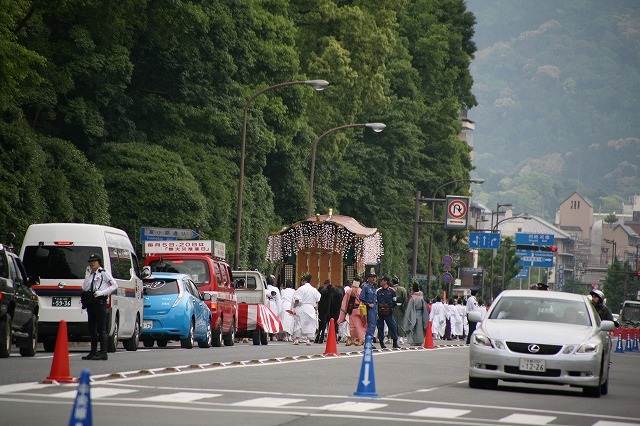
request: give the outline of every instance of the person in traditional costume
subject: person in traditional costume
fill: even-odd
[[[445,332],[446,322],[446,315],[445,306],[442,302],[441,296],[436,296],[436,303],[432,304],[430,316],[432,323],[432,330],[434,339],[440,339],[444,336]]]
[[[293,344],[297,345],[303,342],[310,346],[315,336],[318,325],[317,306],[320,299],[320,292],[310,284],[311,274],[306,273],[301,278],[301,285],[293,294],[292,299],[291,310],[295,316],[293,332]]]
[[[413,287],[413,292],[410,296],[403,319],[403,327],[407,335],[407,343],[413,346],[423,345],[429,316],[428,307],[418,284],[414,282]]]
[[[348,321],[349,327],[349,336],[346,341],[346,345],[349,346],[352,344],[359,346],[364,344],[367,326],[367,318],[361,314],[359,307],[360,302],[359,298],[361,290],[360,285],[360,279],[356,277],[353,281],[350,289],[343,298],[340,315],[337,323],[341,324]]]

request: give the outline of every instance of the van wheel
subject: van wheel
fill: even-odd
[[[137,351],[139,345],[140,335],[140,322],[138,317],[135,324],[134,331],[132,337],[128,339],[123,341],[124,348],[128,351]]]
[[[20,352],[21,356],[27,357],[31,357],[35,356],[36,352],[37,344],[37,328],[38,326],[37,321],[37,317],[33,314],[30,323],[31,327],[30,328],[28,340],[28,346],[20,347]]]
[[[112,352],[110,353],[116,352],[118,342],[119,332],[119,319],[117,315],[114,324],[113,334],[111,336],[107,335],[107,352]]]
[[[201,348],[208,348],[211,346],[212,336],[211,323],[209,320],[207,327],[206,335],[204,340],[198,342],[198,347]]]
[[[261,335],[262,333],[260,329],[255,329],[257,330],[254,330],[252,335],[253,345],[260,345],[261,341]]]
[[[11,324],[11,316],[7,313],[0,321],[0,358],[6,358],[10,356],[11,350],[12,341]]]
[[[190,324],[189,332],[187,337],[185,339],[181,339],[180,341],[182,349],[183,348],[188,349],[192,349],[194,345],[194,331],[195,327],[194,325],[194,321],[192,320]]]
[[[234,345],[235,333],[235,319],[234,319],[231,324],[230,328],[229,333],[223,336],[224,345],[227,346],[232,346]]]
[[[56,340],[55,338],[48,338],[44,340],[43,341],[43,348],[45,352],[54,352],[55,348]]]
[[[260,343],[263,345],[268,345],[269,337],[269,333],[263,330],[260,335]]]
[[[212,332],[212,341],[211,346],[216,347],[221,347],[222,343],[222,326],[223,320],[224,319],[220,318],[220,324],[217,328],[217,329]]]

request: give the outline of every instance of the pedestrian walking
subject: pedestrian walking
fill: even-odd
[[[404,328],[403,323],[404,316],[407,308],[408,302],[408,294],[407,289],[403,286],[399,284],[399,280],[397,276],[394,276],[392,280],[392,287],[396,294],[396,307],[393,311],[397,326],[398,344],[404,344],[404,338],[408,335]]]
[[[107,341],[108,337],[107,330],[107,300],[109,295],[118,289],[117,283],[110,273],[103,268],[102,257],[96,253],[90,255],[88,260],[89,264],[83,285],[82,305],[87,311],[89,332],[91,345],[89,354],[83,357],[84,360],[107,360]],[[97,352],[98,342],[100,343],[100,352]]]
[[[479,288],[475,287],[470,289],[471,295],[467,298],[466,309],[467,319],[469,313],[480,310],[476,296]],[[477,323],[468,319],[468,324],[469,324],[467,337],[466,339],[466,343],[469,344],[470,340],[472,334],[475,330]]]
[[[383,340],[385,323],[393,342],[393,348],[399,348],[398,344],[397,327],[393,313],[396,303],[396,293],[390,286],[390,279],[388,276],[384,276],[380,282],[380,287],[376,292],[376,296],[378,308],[378,318],[377,322],[378,334],[380,338],[380,345],[382,349],[387,348]]]
[[[367,277],[367,281],[362,288],[359,298],[361,305],[366,306],[367,325],[366,336],[371,336],[373,342],[373,340],[377,325],[377,304],[375,284],[377,276],[373,267]]]
[[[293,331],[294,316],[290,313],[292,304],[293,296],[295,292],[294,287],[293,289],[294,284],[291,280],[287,280],[285,284],[285,288],[281,292],[282,308],[279,316],[283,326],[283,341],[290,341]]]
[[[352,283],[351,287],[343,298],[340,315],[338,321],[341,324],[348,321],[350,338],[346,342],[348,346],[352,344],[359,346],[364,345],[367,327],[367,317],[362,315],[360,311],[360,300],[359,298],[361,291],[359,278],[355,278]]]
[[[431,306],[430,318],[432,322],[432,330],[434,339],[440,339],[444,336],[446,324],[446,316],[445,307],[442,302],[442,297],[438,295],[436,298],[436,302]]]
[[[403,327],[407,333],[407,340],[410,345],[415,346],[422,345],[424,341],[429,314],[427,304],[420,289],[418,283],[413,283],[413,292],[409,299],[403,321]]]
[[[295,317],[293,335],[293,344],[297,345],[301,342],[305,342],[307,345],[311,345],[311,341],[314,337],[318,326],[317,305],[320,299],[320,292],[310,284],[311,274],[307,273],[301,277],[301,286],[296,290],[292,296],[292,302],[291,309]]]

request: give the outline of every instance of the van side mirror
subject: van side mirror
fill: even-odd
[[[210,293],[206,293],[202,294],[201,292],[201,295],[203,295],[203,299],[206,301],[211,301],[212,299],[211,295]]]

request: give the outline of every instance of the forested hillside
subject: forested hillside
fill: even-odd
[[[640,193],[640,131],[637,123],[640,102],[640,2],[633,0],[572,0],[559,2],[552,0],[467,0],[468,8],[475,14],[477,22],[474,40],[478,49],[471,67],[478,106],[468,114],[476,122],[474,163],[477,175],[488,180],[476,194],[490,206],[498,202],[511,202],[520,211],[543,216],[551,220],[560,202],[577,190],[594,202],[594,210],[617,211],[630,195]]]
[[[460,108],[475,106],[469,65],[476,48],[472,40],[474,20],[462,0],[296,1],[247,0],[230,2],[210,1],[80,0],[0,1],[0,206],[0,231],[18,234],[18,246],[28,224],[39,222],[80,222],[108,224],[126,229],[136,239],[141,225],[197,229],[203,237],[227,242],[227,253],[233,252],[243,110],[251,96],[278,83],[322,79],[331,83],[321,94],[302,84],[271,90],[255,98],[248,110],[241,267],[266,269],[265,256],[268,234],[305,217],[312,143],[322,132],[346,124],[382,122],[388,126],[380,135],[358,126],[324,138],[317,151],[315,211],[350,215],[383,233],[385,252],[382,269],[405,277],[409,269],[415,191],[430,194],[445,181],[462,180],[447,187],[447,193],[467,194],[471,165],[468,147],[458,139]],[[436,245],[446,247],[449,234],[430,226],[436,236]],[[426,238],[420,240],[420,259],[426,259]]]

